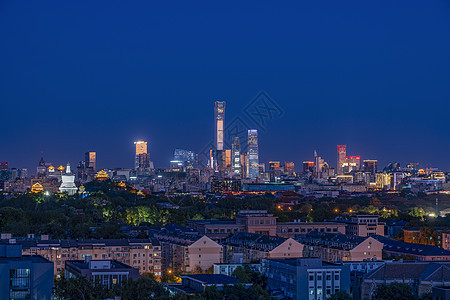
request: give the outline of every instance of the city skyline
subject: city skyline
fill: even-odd
[[[380,167],[396,160],[404,164],[411,161],[450,170],[450,159],[446,152],[450,145],[446,123],[450,94],[448,89],[450,61],[450,41],[444,37],[450,36],[448,3],[429,0],[425,11],[423,1],[405,1],[393,3],[362,3],[354,0],[341,5],[329,0],[323,3],[287,3],[275,9],[267,2],[245,3],[238,10],[230,4],[181,4],[173,8],[164,3],[152,4],[139,2],[133,7],[117,3],[99,2],[75,8],[69,3],[50,1],[42,4],[9,2],[2,4],[0,30],[7,46],[0,49],[0,96],[3,106],[3,133],[0,157],[12,166],[34,168],[42,150],[49,160],[63,164],[69,160],[73,166],[83,158],[83,153],[92,149],[98,153],[97,167],[133,167],[132,143],[139,139],[147,139],[155,166],[166,166],[175,148],[184,148],[199,152],[212,141],[211,102],[218,100],[227,102],[227,123],[242,115],[246,107],[261,90],[266,91],[283,111],[282,116],[266,124],[264,130],[259,129],[260,161],[310,161],[315,148],[328,162],[335,162],[335,145],[346,144],[363,159],[378,159]],[[171,23],[165,14],[179,20]],[[246,119],[250,130],[256,124]],[[248,20],[256,13],[259,18]]]

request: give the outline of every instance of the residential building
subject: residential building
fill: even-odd
[[[306,222],[288,222],[284,223],[277,223],[277,235],[283,237],[294,237],[299,234],[304,234],[308,233],[312,231],[332,233],[338,233],[345,234],[346,230],[346,225],[338,222],[310,222],[312,223]]]
[[[421,297],[425,294],[432,293],[432,286],[446,286],[450,285],[450,263],[436,262],[392,262],[386,263],[372,272],[364,276],[361,285],[361,299],[374,299],[373,297],[375,292],[378,287],[396,282],[408,284],[412,289],[415,295]]]
[[[91,260],[91,256],[87,256],[85,260],[69,260],[65,261],[65,277],[69,279],[72,278],[76,278],[81,276],[85,277],[96,285],[98,284],[106,288],[110,289],[115,285],[119,285],[126,282],[130,279],[136,280],[139,276],[139,270],[116,260]]]
[[[421,244],[430,245],[441,247],[445,249],[449,249],[450,243],[449,237],[450,235],[450,227],[422,228],[415,227],[411,228],[403,228],[404,242]]]
[[[383,236],[373,235],[372,237],[383,243],[383,251],[388,255],[394,257],[402,255],[403,256],[410,256],[419,261],[450,261],[450,251],[436,246],[408,243],[402,242],[384,237]]]
[[[291,258],[289,259],[262,259],[261,261],[263,272],[267,277],[268,289],[273,296],[283,296],[287,299],[306,300],[322,300],[341,290],[350,293],[350,274],[349,267],[344,265],[340,265],[324,262],[319,258]]]
[[[278,258],[303,257],[303,245],[291,238],[285,238],[274,236],[244,232],[240,232],[227,239],[223,244],[224,248],[224,263],[250,263],[254,261],[258,261],[262,258]]]
[[[156,276],[161,276],[161,247],[159,243],[156,239],[104,239],[72,240],[71,239],[57,240],[34,239],[30,240],[17,240],[23,247],[23,255],[41,255],[54,263],[54,274],[58,275],[63,272],[66,260],[84,260],[88,255],[94,259],[110,260],[114,259],[138,269],[140,274],[150,273]]]
[[[340,222],[346,224],[346,234],[360,236],[364,237],[369,236],[373,234],[382,235],[383,237],[384,233],[385,223],[379,221],[379,216],[375,215],[353,215],[348,219],[341,219],[331,220],[334,222]]]
[[[53,263],[41,256],[33,255],[22,255],[22,248],[20,244],[14,244],[15,240],[11,239],[8,243],[4,243],[0,244],[0,277],[0,299],[31,299],[36,300],[52,298],[52,291],[54,279]]]
[[[154,234],[154,237],[158,239],[161,245],[162,251],[162,264],[163,272],[177,271],[182,272],[198,272],[205,271],[213,267],[213,263],[221,263],[223,258],[222,246],[205,235],[201,236],[196,233],[188,233],[177,231],[164,230]]]
[[[304,245],[304,257],[318,257],[328,262],[343,261],[361,261],[371,259],[381,259],[382,257],[383,244],[372,237],[363,237],[351,235],[337,234],[314,231],[304,235],[297,235],[295,238],[298,242]]]

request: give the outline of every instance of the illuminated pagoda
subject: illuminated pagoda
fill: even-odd
[[[119,181],[121,182],[117,183],[117,185],[119,188],[126,189],[126,185],[123,181]]]
[[[32,185],[31,190],[32,193],[42,193],[44,190],[43,186],[38,182],[36,182],[36,183]]]
[[[95,175],[95,179],[99,181],[101,181],[109,179],[109,176],[107,172],[103,170],[101,170]]]
[[[71,174],[70,165],[68,162],[66,169],[66,171],[65,175],[62,175],[61,178],[62,182],[60,188],[59,186],[60,193],[67,192],[68,195],[73,195],[77,192],[77,188],[74,182],[75,178],[75,175]]]
[[[62,175],[65,169],[61,164],[57,169],[58,170],[60,175]]]

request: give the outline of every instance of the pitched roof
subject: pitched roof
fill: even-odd
[[[239,232],[228,238],[224,244],[247,247],[265,251],[270,251],[272,250],[287,240],[288,239],[276,236],[272,236],[261,234],[252,233],[244,232]]]
[[[429,281],[441,281],[449,276],[450,267],[450,263],[422,262],[394,262],[390,263],[386,263],[381,267],[369,273],[364,277],[367,279],[376,279],[380,280],[391,279],[407,279],[411,278],[424,280]]]
[[[413,243],[409,243],[397,241],[383,236],[375,235],[371,236],[384,244],[383,250],[387,251],[407,254],[419,256],[448,256],[450,259],[450,251],[444,249],[436,246],[426,245]]]
[[[351,235],[347,235],[338,233],[328,233],[322,232],[312,231],[308,233],[301,235],[296,235],[294,239],[303,244],[310,245],[327,246],[325,247],[331,248],[348,250],[352,249],[370,237],[363,237]]]

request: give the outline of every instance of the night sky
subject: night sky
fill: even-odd
[[[156,167],[166,168],[175,147],[201,151],[213,138],[213,101],[227,100],[226,123],[238,117],[246,118],[244,109],[260,91],[265,91],[284,113],[267,121],[260,133],[260,160],[294,161],[299,169],[300,161],[312,159],[314,148],[334,167],[336,163],[336,144],[347,144],[348,155],[361,155],[362,159],[379,159],[381,167],[391,161],[418,161],[423,166],[433,166],[450,171],[450,125],[448,116],[450,107],[450,2],[446,0],[346,1],[235,1],[33,1],[1,0],[0,5],[0,82],[1,124],[0,161],[8,161],[12,167],[27,167],[34,174],[42,150],[46,160],[58,165],[70,161],[74,167],[88,150],[97,151],[99,167],[133,167],[134,139],[149,140],[149,150]]]

